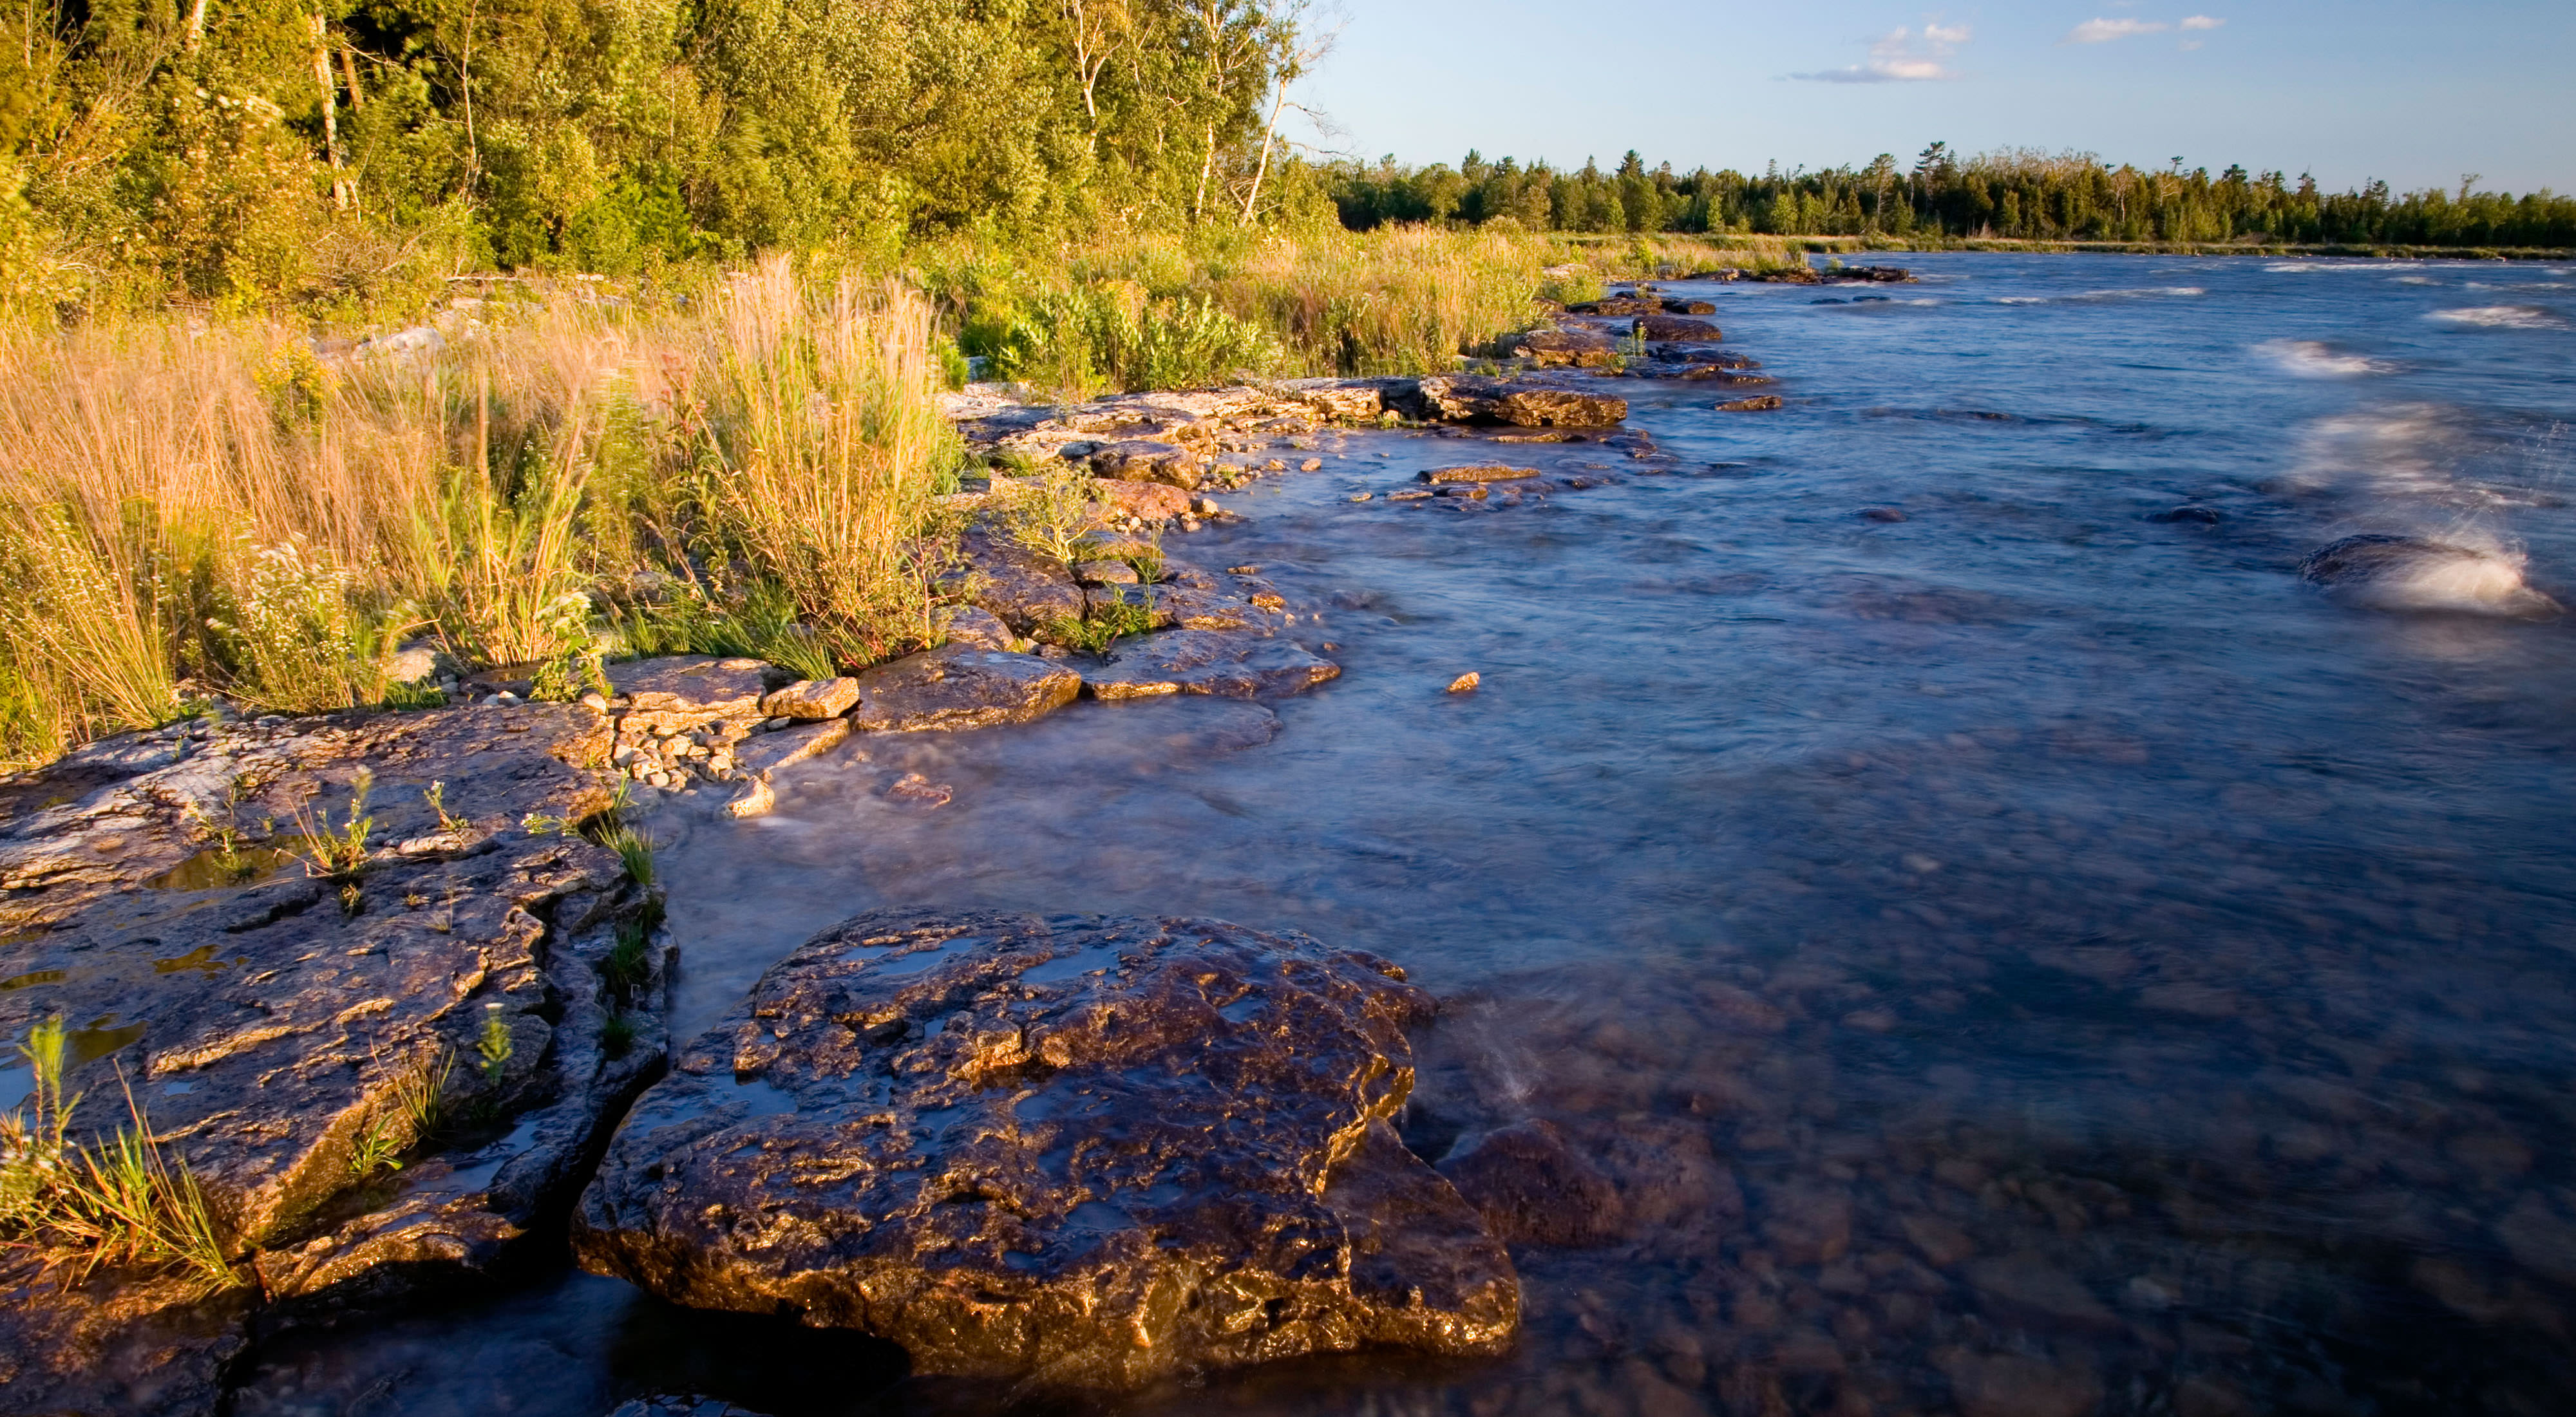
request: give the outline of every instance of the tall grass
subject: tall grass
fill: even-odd
[[[1492,225],[1473,229],[1389,225],[1363,234],[1332,228],[1116,236],[1061,251],[1037,252],[963,240],[919,252],[917,278],[947,306],[968,352],[991,357],[998,377],[1023,380],[1077,400],[1100,388],[1135,390],[1227,383],[1236,375],[1418,375],[1445,371],[1544,316],[1541,300],[1579,299],[1604,279],[1675,275],[1730,266],[1759,271],[1805,261],[1798,243],[1777,238],[1579,237],[1528,234]]]
[[[0,765],[35,762],[105,733],[169,721],[195,696],[220,693],[257,709],[306,712],[381,702],[388,654],[402,635],[427,634],[467,665],[517,665],[585,656],[616,623],[637,625],[657,648],[734,648],[748,619],[848,667],[931,641],[924,515],[934,483],[954,466],[954,440],[936,413],[937,361],[928,306],[891,286],[811,283],[777,262],[674,300],[620,303],[562,295],[486,307],[426,348],[322,357],[303,333],[271,325],[142,320],[71,330],[0,328]]]

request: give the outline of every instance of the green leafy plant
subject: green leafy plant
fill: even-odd
[[[1154,616],[1150,606],[1122,600],[1095,606],[1084,618],[1060,617],[1046,626],[1046,638],[1073,650],[1095,654],[1103,653],[1118,640],[1125,637],[1150,633],[1154,627]]]
[[[629,919],[618,922],[614,942],[603,964],[603,975],[611,990],[622,998],[630,999],[650,980],[649,938],[650,928],[642,919]]]
[[[362,767],[355,776],[345,818],[335,827],[326,808],[309,814],[300,801],[291,812],[297,828],[297,850],[306,859],[308,873],[337,885],[344,912],[354,916],[363,902],[359,881],[368,864],[373,820],[365,808],[373,783],[372,772]]]
[[[596,843],[613,851],[618,855],[630,880],[640,887],[651,888],[655,877],[654,854],[655,844],[650,834],[642,829],[619,822],[607,826],[593,834],[589,834]]]
[[[350,1168],[353,1175],[363,1179],[383,1170],[401,1170],[403,1166],[400,1156],[407,1146],[403,1138],[388,1126],[387,1119],[380,1115],[370,1118],[352,1145]]]
[[[444,1127],[446,1120],[446,1087],[454,1069],[455,1057],[453,1048],[443,1048],[418,1067],[397,1075],[391,1089],[393,1103],[402,1116],[412,1145],[418,1145],[436,1136]]]
[[[499,1003],[486,1004],[486,1017],[477,1041],[476,1049],[481,1061],[480,1067],[488,1083],[498,1087],[505,1075],[506,1066],[515,1051],[511,1029],[502,1016],[503,1005]]]
[[[630,1018],[622,1013],[613,1013],[602,1025],[600,1037],[603,1052],[611,1059],[622,1058],[632,1048],[637,1036],[636,1026]]]
[[[470,833],[472,826],[470,819],[457,816],[450,811],[444,801],[444,784],[442,780],[433,782],[424,794],[424,798],[435,814],[443,831],[453,834],[462,835]]]

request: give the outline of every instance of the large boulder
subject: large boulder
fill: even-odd
[[[1624,399],[1551,384],[1528,384],[1478,376],[1439,376],[1421,380],[1420,389],[1427,404],[1445,421],[1475,424],[1506,424],[1525,427],[1615,427],[1626,419],[1628,406]]]
[[[1099,667],[1085,670],[1082,685],[1093,697],[1111,701],[1186,695],[1205,695],[1243,699],[1301,693],[1339,676],[1340,666],[1314,655],[1286,638],[1254,633],[1180,629],[1120,642]]]
[[[628,661],[607,666],[606,674],[614,693],[627,701],[630,712],[714,717],[756,714],[775,673],[762,660],[691,655]]]
[[[1378,959],[1209,920],[886,911],[826,931],[773,968],[727,1019],[687,1046],[671,1075],[640,1099],[574,1215],[572,1245],[580,1264],[687,1306],[797,1315],[807,1324],[863,1330],[905,1346],[916,1370],[1118,1390],[1217,1367],[1379,1345],[1470,1356],[1503,1350],[1517,1327],[1518,1286],[1504,1250],[1446,1181],[1403,1147],[1389,1123],[1413,1083],[1407,1029],[1430,1019],[1431,1000]]]
[[[1064,706],[1080,694],[1081,677],[1053,660],[953,643],[875,667],[858,676],[859,702],[847,718],[854,730],[878,732],[952,731],[1031,721]]]

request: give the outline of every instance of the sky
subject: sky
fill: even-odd
[[[1860,166],[1884,151],[1908,164],[1934,139],[1964,153],[2007,147],[2089,151],[2110,162],[2309,173],[2338,191],[2380,177],[2403,189],[2454,186],[2474,172],[2480,190],[2576,192],[2576,0],[2452,0],[2446,4],[2291,0],[1994,0],[1929,9],[1907,4],[1720,4],[1686,0],[1340,0],[1338,44],[1290,97],[1327,116],[1329,127],[1299,135],[1337,155],[1457,164],[1467,150],[1578,167],[1589,157],[1611,167],[1629,148],[1679,169]]]

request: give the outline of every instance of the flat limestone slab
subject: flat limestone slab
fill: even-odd
[[[1285,639],[1261,634],[1181,629],[1120,642],[1107,662],[1082,674],[1084,687],[1093,697],[1111,701],[1193,694],[1245,699],[1299,693],[1340,676],[1340,667]]]
[[[1034,656],[954,644],[875,667],[859,675],[860,702],[847,721],[860,732],[956,731],[1031,721],[1064,706],[1080,694],[1082,676],[1056,662]]]
[[[1376,1345],[1473,1356],[1506,1348],[1518,1324],[1518,1284],[1505,1251],[1448,1182],[1404,1148],[1388,1122],[1411,1089],[1409,1028],[1429,1021],[1432,1001],[1377,958],[1211,920],[881,911],[828,930],[769,971],[728,1019],[694,1041],[622,1125],[572,1222],[578,1262],[685,1305],[753,1312],[795,1312],[813,1326],[855,1328],[905,1346],[917,1371],[1119,1390],[1208,1369]]]

